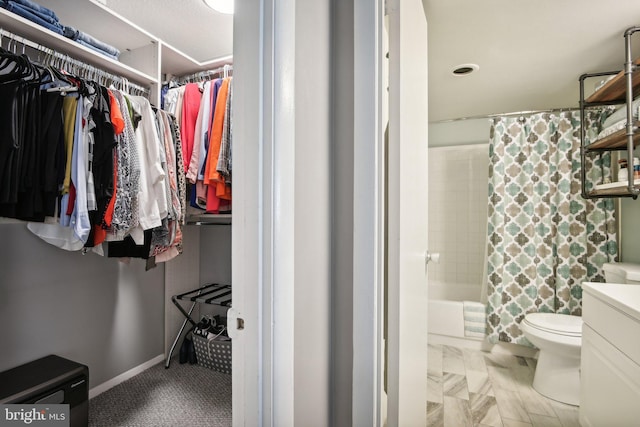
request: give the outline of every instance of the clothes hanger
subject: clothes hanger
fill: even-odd
[[[23,47],[23,54],[17,54],[17,42],[15,38],[11,37],[7,46],[7,50],[0,53],[0,55],[3,59],[0,69],[0,82],[5,83],[16,80],[23,80],[27,81],[39,76],[39,72],[35,68],[26,55]]]
[[[21,60],[16,57],[15,53],[11,52],[11,44],[13,40],[13,35],[11,35],[7,44],[7,49],[1,48],[1,44],[2,40],[0,38],[0,54],[1,58],[0,67],[0,71],[5,70],[4,72],[0,73],[1,75],[6,75],[13,71],[17,71],[17,68],[21,66],[22,64]],[[12,66],[12,70],[8,70],[5,69],[10,66]]]
[[[74,92],[78,91],[78,87],[71,82],[66,75],[65,75],[57,68],[54,65],[56,61],[56,56],[54,55],[55,51],[47,51],[47,54],[43,68],[43,75],[41,81],[41,89],[45,90],[48,92],[58,92],[63,96],[70,92]]]

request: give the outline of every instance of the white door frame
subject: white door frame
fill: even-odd
[[[307,75],[296,78],[296,66],[302,69],[314,60],[313,51],[296,51],[296,42],[313,40],[313,33],[306,33],[303,25],[296,26],[296,16],[304,7],[299,0],[242,0],[235,4],[234,35],[234,169],[243,171],[233,176],[234,195],[232,241],[233,308],[228,319],[233,340],[233,426],[293,426],[302,409],[314,404],[313,390],[296,390],[296,385],[308,383],[316,372],[309,372],[309,379],[299,367],[304,352],[294,338],[305,323],[312,323],[300,307],[296,312],[296,274],[303,275],[306,261],[299,240],[300,224],[304,224],[300,199],[304,200],[294,184],[299,183],[302,167],[295,167],[305,153],[296,156],[296,123],[304,123],[305,117],[296,116],[297,86]],[[244,321],[243,331],[232,331],[240,318]],[[329,399],[328,393],[321,388],[322,399]],[[307,14],[302,17],[311,20],[318,17]],[[328,306],[322,300],[319,311]],[[314,331],[308,330],[307,336],[313,338]],[[328,409],[321,417],[329,418]]]
[[[295,66],[302,59],[313,59],[314,52],[296,52],[294,43],[296,32],[296,0],[243,0],[236,3],[234,34],[234,121],[244,125],[234,127],[234,167],[244,172],[234,176],[234,209],[232,247],[234,307],[229,319],[230,333],[234,335],[233,373],[233,426],[288,426],[294,424],[296,403],[294,372],[294,323],[304,321],[294,309],[294,274],[292,262],[295,248],[295,175],[291,166],[295,161],[295,113],[291,99],[296,89]],[[381,399],[383,371],[382,345],[384,253],[384,150],[382,114],[382,95],[386,88],[381,79],[382,62],[383,0],[352,0],[354,9],[354,30],[337,36],[352,37],[354,42],[354,171],[353,258],[353,320],[352,425],[374,426],[383,424]],[[399,364],[412,348],[406,336],[397,345],[398,352],[390,352],[390,425],[400,425],[401,420],[416,420],[414,399],[409,399],[403,384],[414,382],[408,369]],[[411,318],[401,315],[390,324],[398,332],[411,322],[421,322],[423,315]],[[400,172],[395,168],[392,184],[397,192],[401,189]],[[424,384],[423,414],[426,420],[426,375],[420,379]],[[239,319],[244,320],[244,330],[234,331]],[[396,314],[406,301],[399,294]],[[401,252],[398,263],[407,261],[406,252]],[[412,231],[399,228],[399,238]],[[402,87],[403,96],[408,96],[412,88]],[[408,255],[413,261],[424,253]],[[401,214],[390,219],[399,221],[404,218]],[[426,366],[426,342],[423,361]]]
[[[270,350],[273,330],[268,320],[271,315],[272,276],[271,219],[273,208],[269,203],[272,189],[272,110],[270,103],[272,84],[272,57],[265,53],[265,49],[272,41],[272,2],[259,0],[245,0],[235,3],[234,26],[234,100],[233,122],[246,124],[234,127],[234,167],[244,172],[235,174],[233,182],[232,265],[233,309],[228,312],[229,335],[233,338],[232,413],[234,426],[272,426],[272,362]],[[244,323],[242,331],[236,331],[240,318]]]
[[[426,254],[428,247],[427,215],[428,211],[428,110],[427,23],[422,0],[388,0],[386,10],[389,26],[389,108],[388,193],[387,327],[388,366],[387,375],[387,426],[426,426],[427,378],[427,285]]]

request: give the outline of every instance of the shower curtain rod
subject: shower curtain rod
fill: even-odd
[[[0,43],[4,36],[9,39],[7,48],[10,48],[12,43],[17,43],[23,46],[23,54],[25,46],[41,52],[63,63],[84,71],[91,75],[92,74],[98,77],[104,78],[114,83],[118,83],[123,87],[127,87],[148,96],[150,92],[149,88],[141,86],[128,80],[127,78],[110,73],[95,66],[85,63],[53,49],[42,45],[6,30],[0,27]]]
[[[515,112],[493,114],[472,116],[451,119],[447,119],[431,122],[429,122],[435,124],[440,123],[446,123],[469,120],[482,119],[489,119],[501,117],[524,116],[541,113],[555,113],[573,111],[579,111],[579,107],[565,107],[561,108],[546,109],[536,110],[531,110]]]

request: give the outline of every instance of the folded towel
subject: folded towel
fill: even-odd
[[[466,337],[473,337],[484,338],[486,335],[486,309],[485,305],[479,302],[469,301],[463,301],[464,332]]]
[[[627,115],[626,104],[624,104],[619,107],[609,116],[606,119],[603,123],[602,128],[605,129],[615,124],[620,121],[626,122]],[[638,109],[640,106],[640,98],[636,98],[632,104],[632,112],[634,119],[638,119]]]
[[[624,119],[620,120],[619,121],[609,125],[602,130],[598,135],[596,139],[597,140],[604,138],[616,132],[625,128],[627,121],[625,117]]]

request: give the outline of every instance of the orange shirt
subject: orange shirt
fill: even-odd
[[[230,78],[225,78],[218,93],[215,107],[214,116],[204,176],[204,181],[207,185],[216,187],[216,195],[220,198],[226,200],[231,200],[231,188],[225,184],[224,179],[217,171],[217,167],[222,137],[229,85]]]
[[[121,110],[111,90],[108,90],[109,97],[110,101],[110,116],[111,122],[113,126],[115,135],[121,134],[124,130],[125,125]]]

